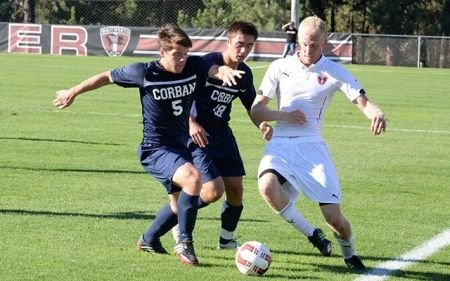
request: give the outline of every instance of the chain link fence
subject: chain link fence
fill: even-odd
[[[225,1],[221,0],[145,0],[33,0],[29,1],[19,0],[2,0],[0,4],[0,22],[23,22],[43,24],[107,25],[111,25],[135,27],[158,27],[170,22],[175,23],[184,28],[222,28],[236,20],[245,20],[253,22],[262,31],[280,30],[283,24],[290,21],[290,0],[252,0],[248,1],[236,0]]]
[[[450,37],[413,36],[382,35],[368,34],[353,34],[352,39],[352,64],[386,65],[393,66],[421,67],[444,68],[450,68]]]

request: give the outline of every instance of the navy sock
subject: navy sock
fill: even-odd
[[[204,208],[205,207],[209,205],[209,203],[204,202],[201,198],[200,196],[199,196],[197,204],[198,209]]]
[[[227,201],[224,201],[222,205],[221,218],[221,227],[226,230],[232,232],[234,232],[237,227],[243,208],[243,205],[238,206],[234,206],[230,205]]]
[[[180,232],[180,236],[179,241],[182,241],[186,239],[192,240],[192,233],[194,229],[198,211],[198,206],[199,195],[193,196],[181,191],[177,202],[178,216],[178,223]]]
[[[166,204],[160,209],[155,218],[147,230],[144,234],[144,241],[150,243],[156,239],[162,236],[166,233],[171,230],[171,228],[177,224],[177,215],[174,213],[172,211],[169,204]]]

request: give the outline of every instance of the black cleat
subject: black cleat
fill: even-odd
[[[353,270],[357,270],[361,271],[366,270],[366,268],[359,256],[355,255],[353,255],[353,256],[347,259],[344,259],[345,262],[348,268]]]
[[[193,241],[189,239],[184,239],[184,240],[180,242],[175,245],[174,250],[176,255],[182,263],[189,265],[195,266],[199,264],[199,262],[196,256],[195,251],[193,245]]]
[[[168,253],[164,247],[162,245],[159,239],[159,238],[152,242],[153,243],[148,243],[144,240],[143,235],[139,238],[139,239],[136,245],[136,247],[138,251],[148,252],[154,254],[168,254]]]
[[[325,256],[330,256],[332,251],[332,245],[331,241],[326,239],[324,234],[322,230],[320,228],[316,228],[313,233],[313,235],[308,237],[308,240]]]

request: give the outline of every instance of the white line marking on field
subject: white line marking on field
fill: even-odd
[[[351,70],[353,72],[374,72],[387,73],[404,74],[411,75],[415,75],[419,74],[424,75],[443,76],[448,76],[448,71],[434,71],[435,69],[424,69],[414,68],[418,71],[414,72],[409,70],[413,70],[415,69],[411,67],[411,68],[407,70],[397,69],[393,67],[392,69],[378,69],[374,68],[366,69],[352,67]]]
[[[373,269],[363,276],[360,277],[354,280],[356,281],[379,281],[383,280],[387,278],[391,275],[398,271],[406,268],[417,262],[423,261],[430,256],[442,249],[450,245],[450,229],[448,229],[443,232],[435,236],[431,239],[426,241],[422,244],[410,251],[404,254],[400,257],[393,260],[382,263],[378,265]]]
[[[386,130],[391,131],[407,132],[422,133],[441,134],[450,134],[450,131],[432,130],[409,129],[394,128],[389,128]],[[325,127],[342,128],[359,129],[368,130],[371,128],[367,127],[358,126],[338,125],[324,125]]]
[[[412,129],[392,128],[389,127],[387,130],[388,131],[414,133],[436,134],[440,134],[445,135],[449,134],[450,136],[450,131],[440,130],[430,130]],[[369,131],[370,127],[369,126],[365,127],[361,126],[343,125],[336,125],[330,124],[332,125],[323,125],[324,127],[337,128],[354,129],[361,130],[365,130]],[[232,123],[233,122],[240,122],[238,123],[245,122],[252,122],[247,119],[233,119]]]

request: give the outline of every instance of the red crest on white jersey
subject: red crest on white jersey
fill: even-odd
[[[317,78],[318,82],[320,85],[324,85],[326,82],[328,78],[327,76],[320,76],[320,74]]]

